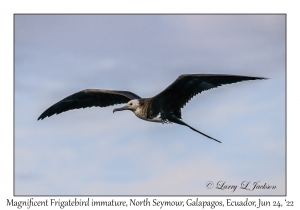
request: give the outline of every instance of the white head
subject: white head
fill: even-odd
[[[132,99],[134,100],[130,100],[124,107],[114,109],[113,112],[118,111],[128,110],[135,111],[139,106],[139,100],[137,99]]]

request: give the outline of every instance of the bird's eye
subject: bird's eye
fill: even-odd
[[[132,105],[132,103],[128,104],[131,105]]]

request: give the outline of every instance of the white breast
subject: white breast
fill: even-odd
[[[162,123],[161,115],[160,112],[157,116],[151,119],[147,119],[147,121],[156,122]]]
[[[135,115],[139,118],[147,121],[154,122],[162,123],[162,121],[160,113],[155,117],[151,119],[146,118],[146,116],[142,113],[140,108],[137,108],[134,112]]]

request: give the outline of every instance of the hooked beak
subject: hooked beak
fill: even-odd
[[[117,111],[130,110],[127,106],[127,105],[124,106],[120,108],[117,108],[113,110],[113,113]]]

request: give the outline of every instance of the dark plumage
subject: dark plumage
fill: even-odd
[[[46,118],[51,116],[55,114],[59,114],[66,111],[74,109],[85,108],[94,106],[103,107],[109,106],[117,104],[126,103],[130,100],[135,99],[140,99],[140,97],[133,93],[126,91],[101,90],[99,89],[86,89],[73,94],[63,99],[50,107],[41,114],[38,120]]]
[[[95,106],[104,107],[116,104],[127,103],[124,107],[115,109],[113,111],[129,110],[133,111],[136,116],[140,118],[148,121],[166,123],[171,122],[186,126],[203,135],[214,140],[219,141],[193,128],[181,120],[181,110],[190,99],[203,91],[223,85],[244,81],[250,80],[267,79],[262,77],[256,77],[232,75],[197,74],[187,74],[185,75],[181,75],[170,85],[164,90],[162,92],[151,98],[141,98],[137,95],[131,92],[125,91],[101,90],[95,89],[89,89],[78,92],[67,97],[53,105],[42,113],[38,120],[73,109],[83,108]]]

